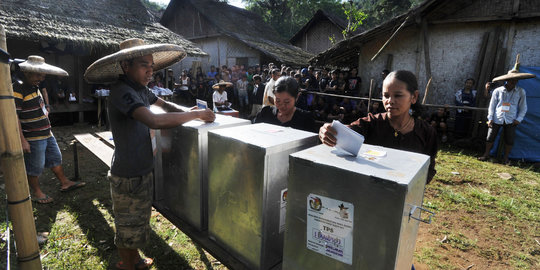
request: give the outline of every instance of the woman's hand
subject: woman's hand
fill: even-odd
[[[336,131],[332,128],[330,123],[326,123],[320,128],[319,133],[319,137],[322,143],[331,147],[335,146],[337,141],[335,137],[337,135]]]
[[[195,110],[195,111],[198,115],[197,119],[198,118],[203,121],[209,123],[214,121],[216,117],[214,113],[209,109],[203,109],[205,110],[199,109],[201,110]]]

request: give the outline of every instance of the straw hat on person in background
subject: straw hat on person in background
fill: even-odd
[[[211,87],[215,90],[219,89],[220,86],[231,87],[234,85],[230,82],[227,82],[223,80],[220,80],[219,83],[218,83],[215,84]]]
[[[22,72],[29,72],[50,75],[65,76],[69,76],[68,72],[58,67],[48,64],[46,64],[44,58],[36,55],[32,55],[27,58],[27,60],[19,64],[19,67]]]
[[[492,80],[494,82],[500,81],[515,80],[528,79],[536,77],[534,74],[528,73],[523,73],[519,72],[519,68],[520,64],[519,60],[520,58],[520,54],[518,54],[516,58],[516,62],[514,68],[507,73],[507,74],[500,76],[497,77]]]
[[[145,44],[142,39],[132,38],[121,42],[119,51],[101,58],[96,61],[88,67],[84,75],[85,80],[89,83],[111,83],[117,80],[119,75],[123,73],[120,63],[122,61],[128,60],[147,55],[152,54],[154,63],[153,70],[155,71],[160,70],[180,61],[186,57],[186,53],[180,46],[172,44]]]

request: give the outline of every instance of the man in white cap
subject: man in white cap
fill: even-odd
[[[39,184],[39,177],[42,173],[45,167],[50,168],[59,180],[61,184],[60,191],[69,191],[84,186],[85,182],[74,182],[69,180],[64,174],[62,163],[62,156],[55,138],[52,132],[47,110],[40,92],[38,88],[39,84],[44,80],[46,74],[61,76],[68,76],[68,73],[62,69],[45,63],[44,58],[32,55],[28,57],[27,61],[19,64],[20,69],[24,76],[22,84],[14,83],[13,88],[18,119],[20,124],[20,136],[24,155],[26,171],[29,185],[33,192],[32,197],[32,201],[42,204],[52,203],[54,200],[42,191]]]
[[[148,243],[151,228],[149,223],[151,211],[153,188],[153,153],[151,140],[150,129],[171,128],[195,119],[211,122],[215,120],[215,114],[210,110],[193,110],[185,112],[177,105],[163,100],[153,94],[146,86],[152,78],[153,71],[165,68],[183,59],[187,55],[179,46],[170,44],[159,44],[145,45],[142,39],[127,39],[120,44],[120,51],[102,58],[98,60],[88,67],[84,76],[89,83],[111,83],[108,107],[110,125],[115,145],[113,158],[108,178],[110,182],[116,231],[115,242],[122,260],[115,265],[119,269],[147,269],[153,262],[151,258],[142,259],[137,251]],[[162,114],[153,113],[149,108],[150,105],[157,105],[167,112]]]
[[[505,147],[504,156],[503,160],[506,165],[510,165],[509,155],[514,143],[515,127],[521,123],[527,111],[526,95],[525,90],[517,85],[518,80],[523,79],[535,78],[534,74],[519,72],[519,53],[514,68],[504,75],[494,78],[492,82],[505,81],[505,85],[497,88],[493,92],[488,109],[487,124],[489,128],[486,141],[486,146],[484,154],[477,159],[484,161],[489,158],[489,153],[493,145],[500,128],[503,128]]]

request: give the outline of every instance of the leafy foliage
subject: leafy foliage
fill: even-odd
[[[166,5],[160,3],[149,1],[151,0],[142,0],[143,5],[145,5],[147,9],[148,9],[153,12],[160,12],[165,10],[166,6]]]
[[[302,26],[308,22],[316,11],[320,9],[345,17],[341,9],[341,4],[339,0],[243,0],[246,5],[246,9],[250,10],[262,16],[265,22],[269,23],[273,28],[285,38],[288,39],[294,35]]]
[[[347,18],[348,22],[347,28],[342,31],[342,33],[344,38],[346,39],[352,36],[354,32],[358,29],[359,26],[363,24],[364,20],[368,17],[366,13],[365,13],[355,5],[353,1],[349,1],[349,3],[347,4],[343,4],[342,9]]]
[[[246,9],[250,10],[262,16],[265,22],[269,23],[283,37],[287,39],[291,37],[312,18],[313,14],[319,9],[323,10],[341,17],[345,20],[350,20],[349,26],[343,34],[347,37],[350,37],[351,33],[363,26],[363,29],[368,29],[385,21],[406,12],[409,8],[418,4],[424,0],[356,0],[352,1],[336,0],[243,0],[246,5]]]

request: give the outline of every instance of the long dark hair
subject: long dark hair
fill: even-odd
[[[407,85],[407,89],[411,94],[412,96],[418,89],[418,83],[416,77],[412,72],[405,70],[398,70],[390,73],[385,79],[394,78],[406,84]],[[420,117],[423,111],[423,107],[420,103],[420,96],[419,96],[416,102],[417,103],[411,104],[412,114],[413,117]]]

